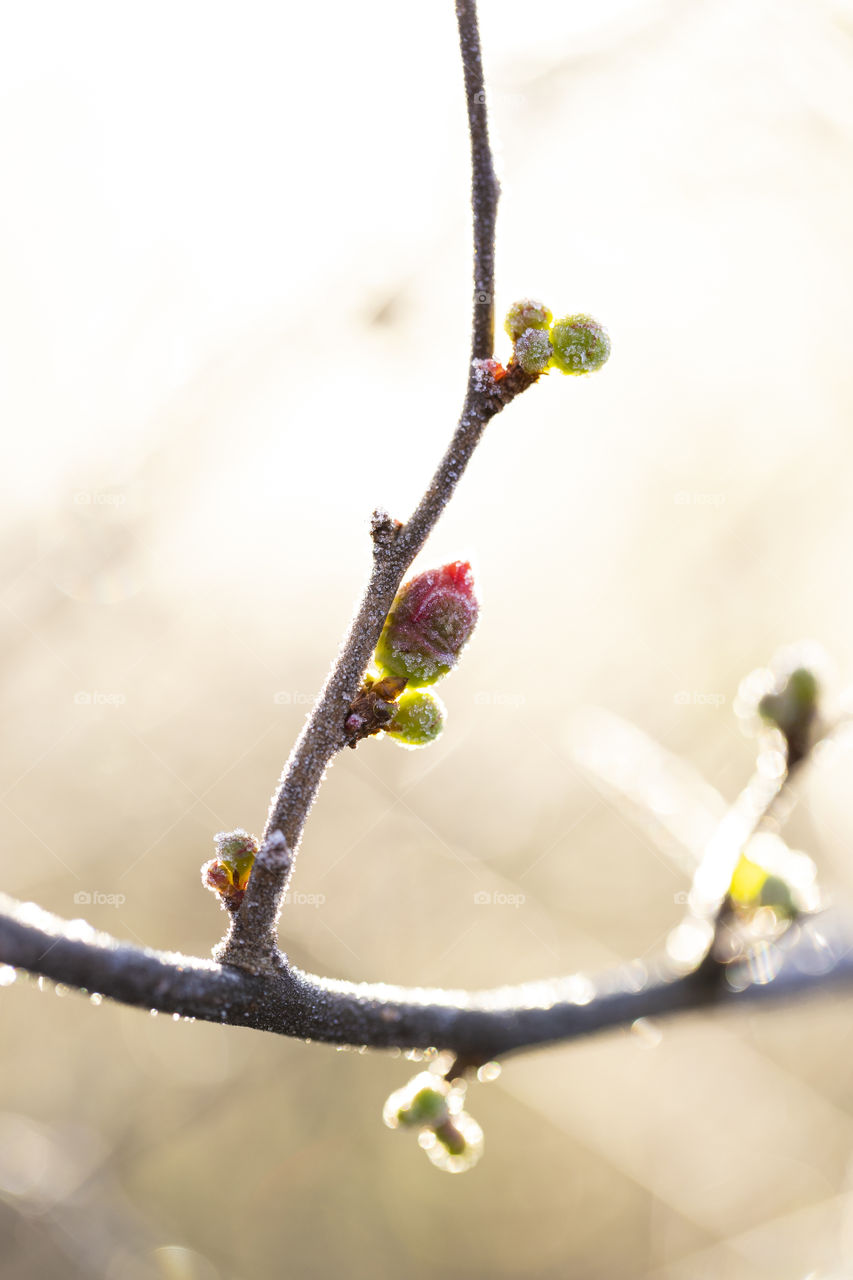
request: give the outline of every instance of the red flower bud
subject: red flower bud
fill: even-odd
[[[407,679],[409,689],[432,684],[450,671],[455,665],[476,624],[479,606],[474,591],[473,575],[469,562],[455,562],[436,569],[426,571],[407,582],[398,594],[387,619],[375,653],[376,664],[384,671]]]

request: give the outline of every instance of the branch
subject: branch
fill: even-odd
[[[489,139],[484,77],[476,7],[476,0],[457,0],[456,12],[468,110],[468,122],[471,148],[472,192],[471,200],[474,216],[474,281],[472,358],[487,358],[492,355],[494,342],[494,283],[495,269],[494,254],[497,208],[500,190],[494,168]]]
[[[702,969],[676,976],[664,958],[650,966],[638,960],[590,977],[584,974],[476,992],[407,989],[381,984],[355,984],[316,977],[282,963],[275,974],[257,975],[209,961],[137,948],[118,942],[81,921],[65,922],[31,904],[20,904],[0,894],[0,953],[7,963],[124,1003],[182,1016],[337,1044],[406,1049],[441,1047],[477,1063],[520,1050],[630,1024],[638,1018],[660,1017],[693,1009],[736,1006],[745,1001],[771,1000],[853,983],[853,932],[829,913],[806,920],[770,948],[758,973],[746,963],[727,966],[722,982]]]
[[[811,757],[816,746],[837,732],[843,723],[843,718],[829,722],[817,717],[817,687],[810,678],[806,700],[797,700],[795,674],[779,678],[779,690],[770,701],[778,703],[788,696],[787,715],[780,721],[764,715],[764,726],[759,735],[759,753],[752,777],[720,822],[705,849],[692,878],[685,919],[670,938],[670,947],[689,955],[689,966],[720,976],[725,971],[721,963],[726,951],[726,936],[735,916],[730,890],[739,860],[747,851],[750,840],[772,819],[787,798],[786,818],[796,798],[791,785],[796,774]]]
[[[405,575],[452,496],[489,420],[536,380],[514,364],[498,382],[484,363],[492,355],[494,338],[494,238],[499,190],[488,137],[486,101],[475,0],[457,0],[457,16],[466,94],[471,151],[474,263],[474,312],[467,389],[459,422],[450,444],[416,510],[404,526],[393,521],[383,512],[373,514],[373,567],[363,597],[317,701],[287,761],[270,804],[262,845],[279,832],[292,856],[278,869],[271,908],[262,916],[252,908],[249,892],[232,921],[231,931],[217,953],[220,959],[238,965],[250,954],[257,961],[256,921],[263,919],[266,956],[274,963],[274,940],[269,938],[269,916],[276,917],[287,886],[306,820],[330,762],[347,743],[343,726],[381,633],[386,618]],[[253,869],[250,885],[259,872]]]

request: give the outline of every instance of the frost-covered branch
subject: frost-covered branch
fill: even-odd
[[[638,960],[595,975],[584,974],[475,992],[399,988],[383,984],[356,984],[314,977],[282,962],[276,972],[260,975],[199,959],[141,949],[118,942],[79,921],[65,922],[30,904],[20,904],[0,894],[0,955],[9,964],[127,1004],[182,1016],[337,1044],[383,1048],[446,1048],[475,1065],[520,1050],[692,1009],[735,1006],[745,1001],[766,1001],[853,982],[853,931],[828,913],[808,919],[773,946],[758,969],[746,963],[729,966],[720,982],[703,970],[677,975],[664,959],[652,964]]]
[[[365,591],[321,693],[285,765],[270,806],[262,844],[279,832],[292,855],[280,871],[276,890],[279,904],[284,895],[308,814],[330,761],[348,744],[344,723],[402,580],[451,497],[490,419],[536,380],[516,363],[497,381],[489,367],[494,345],[494,239],[499,190],[489,141],[485,89],[475,0],[457,0],[456,8],[467,105],[471,152],[474,266],[473,323],[467,388],[458,425],[448,448],[415,511],[405,524],[397,522],[383,512],[375,512],[372,524],[373,566]],[[248,895],[234,919],[221,957],[238,964],[255,934],[255,919]]]

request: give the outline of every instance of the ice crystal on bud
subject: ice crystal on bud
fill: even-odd
[[[566,374],[579,375],[596,371],[604,365],[611,353],[611,342],[606,329],[589,315],[576,314],[557,321],[550,327],[550,339],[553,347],[552,366]]]
[[[448,673],[455,665],[476,624],[479,606],[474,591],[473,574],[469,563],[459,561],[417,575],[402,587],[392,606],[375,652],[375,662],[384,673],[406,678],[410,689],[430,685]]]
[[[514,343],[529,329],[542,330],[547,330],[552,321],[552,312],[540,301],[527,298],[514,302],[507,312],[505,320],[505,330]]]
[[[241,828],[233,831],[217,833],[214,838],[217,855],[201,867],[202,884],[219,895],[222,906],[231,911],[236,910],[242,901],[248,881],[259,847],[256,838]]]
[[[506,369],[497,361],[491,358],[477,358],[472,363],[475,390],[480,394],[488,392],[506,376]]]
[[[386,728],[387,735],[405,747],[412,749],[423,747],[436,740],[442,733],[446,718],[446,709],[440,699],[430,691],[422,689],[416,689],[402,695],[397,705],[393,721]]]
[[[546,370],[552,357],[553,349],[547,330],[536,328],[529,328],[519,336],[515,346],[515,355],[518,363],[527,374],[535,376]]]

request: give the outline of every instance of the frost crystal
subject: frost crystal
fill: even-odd
[[[538,375],[546,369],[551,359],[553,351],[547,330],[535,328],[529,328],[518,338],[515,348],[516,359],[524,371],[532,376]]]

